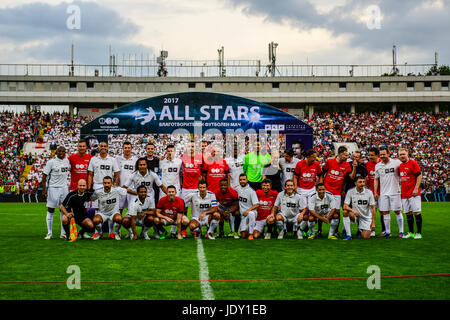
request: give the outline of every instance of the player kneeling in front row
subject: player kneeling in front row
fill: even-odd
[[[371,190],[365,187],[365,178],[361,177],[358,177],[355,183],[356,187],[351,189],[347,192],[344,204],[344,210],[346,210],[348,216],[346,220],[344,216],[343,221],[347,236],[342,240],[351,240],[350,220],[355,223],[358,217],[359,227],[363,239],[370,239],[371,231],[375,229],[375,216],[376,218],[375,199]]]
[[[127,189],[120,187],[116,187],[112,188],[112,178],[108,176],[103,178],[103,188],[95,191],[90,200],[99,200],[99,211],[94,215],[93,221],[96,231],[92,239],[97,241],[100,237],[102,223],[107,222],[109,223],[109,227],[110,238],[114,237],[116,240],[120,240],[120,226],[122,222],[122,217],[119,209],[120,197],[127,194]],[[115,223],[115,232],[112,231],[112,223]]]
[[[228,180],[225,178],[220,180],[220,189],[215,192],[216,199],[218,203],[218,211],[220,215],[219,230],[219,237],[224,237],[224,222],[228,220],[230,227],[230,232],[228,235],[228,237],[240,238],[238,234],[235,230],[236,226],[235,225],[235,218],[239,216],[239,209],[238,196],[237,192],[233,189],[229,187]]]
[[[213,232],[219,223],[220,215],[217,211],[218,210],[216,197],[213,193],[207,190],[207,185],[206,181],[200,181],[198,184],[198,192],[190,195],[188,201],[192,203],[192,218],[189,223],[189,227],[191,231],[194,235],[194,237],[200,237],[202,232],[202,227],[207,225],[208,229],[205,237],[209,239],[214,240]]]
[[[304,219],[300,225],[300,229],[302,233],[307,224],[311,234],[308,238],[310,240],[316,237],[315,225],[316,221],[321,221],[330,224],[330,229],[328,239],[334,240],[338,239],[334,234],[337,227],[339,223],[339,214],[334,203],[335,199],[333,195],[325,191],[325,187],[323,183],[318,183],[316,186],[316,193],[310,196],[308,201],[308,205],[309,213],[304,215]]]
[[[256,239],[260,237],[264,233],[264,229],[266,225],[271,226],[275,225],[275,217],[272,213],[272,209],[278,195],[277,191],[271,189],[272,183],[270,179],[264,179],[261,185],[261,189],[257,190],[256,192],[259,202],[259,206],[257,209],[258,214],[256,220],[253,236]],[[268,230],[265,235],[264,239],[271,239],[271,232]]]
[[[278,239],[283,239],[285,232],[286,228],[286,224],[290,223],[294,225],[294,230],[297,229],[297,238],[302,240],[302,235],[301,230],[296,227],[303,221],[303,216],[307,210],[306,205],[300,195],[294,191],[294,184],[293,180],[287,180],[285,183],[285,190],[279,193],[275,202],[274,206],[272,210],[272,214],[276,216],[276,222],[279,232]]]
[[[79,233],[79,238],[91,239],[87,233],[87,229],[93,229],[94,225],[90,218],[88,218],[87,213],[87,209],[84,204],[89,201],[94,191],[86,191],[87,184],[85,179],[79,179],[77,186],[77,190],[71,191],[66,197],[60,207],[60,210],[63,214],[62,221],[64,229],[66,233],[66,239],[70,240],[69,224],[71,219],[74,218],[76,224],[82,227]]]
[[[239,228],[241,233],[241,238],[248,238],[249,240],[253,240],[253,234],[256,221],[257,211],[256,211],[259,206],[258,198],[256,193],[249,184],[246,174],[242,173],[239,177],[240,186],[236,190],[238,194],[239,204],[239,212],[241,216],[241,223]]]
[[[181,234],[183,227],[186,227],[189,223],[189,219],[184,214],[185,206],[184,202],[181,198],[176,196],[177,190],[175,186],[171,185],[167,187],[167,191],[168,195],[161,198],[158,202],[156,210],[156,216],[154,219],[154,223],[157,229],[161,232],[160,237],[161,240],[165,239],[167,233],[164,227],[168,225],[173,225],[177,226],[177,239],[183,239]]]
[[[137,197],[130,206],[130,208],[127,212],[127,214],[123,217],[122,224],[123,227],[128,229],[129,233],[128,235],[131,240],[137,240],[136,226],[141,226],[142,230],[141,234],[145,240],[150,240],[150,239],[147,233],[149,228],[153,225],[154,221],[155,208],[154,199],[153,197],[147,196],[147,188],[142,185],[137,188],[138,199]]]

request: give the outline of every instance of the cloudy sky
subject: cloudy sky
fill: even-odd
[[[398,63],[433,63],[435,50],[439,53],[439,64],[450,64],[450,0],[389,0],[206,0],[167,0],[163,1],[147,0],[90,0],[86,1],[30,0],[0,0],[0,63],[66,63],[70,61],[70,49],[72,41],[76,46],[75,61],[80,64],[107,64],[109,45],[116,54],[143,54],[152,56],[162,49],[169,51],[169,59],[179,60],[188,59],[198,60],[217,59],[217,48],[225,46],[225,59],[261,60],[265,65],[268,61],[267,46],[272,40],[279,44],[277,51],[279,63],[292,64],[389,64],[392,60],[391,55],[392,45],[396,43]],[[68,29],[67,22],[75,26],[76,18],[66,11],[72,3],[80,7],[80,29]]]

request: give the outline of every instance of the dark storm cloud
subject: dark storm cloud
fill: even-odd
[[[335,7],[330,12],[320,14],[313,4],[313,1],[299,0],[276,1],[262,0],[225,0],[232,5],[240,9],[245,13],[249,15],[263,16],[266,20],[277,23],[287,23],[301,30],[306,30],[319,27],[328,29],[336,36],[344,34],[351,35],[350,43],[351,47],[358,47],[373,51],[385,51],[395,44],[400,47],[405,46],[409,47],[428,57],[430,61],[435,50],[439,52],[441,59],[448,63],[450,59],[450,44],[448,40],[450,36],[450,0],[442,0],[443,8],[422,7],[425,1],[415,0],[400,0],[396,1],[382,0],[351,0],[340,6]],[[368,29],[366,22],[358,20],[351,12],[364,12],[371,5],[378,5],[383,16],[381,23],[381,29]]]
[[[129,40],[133,36],[139,32],[139,27],[133,22],[123,18],[116,11],[93,2],[83,2],[63,3],[52,5],[38,2],[14,7],[0,8],[0,41],[6,41],[14,46],[18,46],[29,43],[38,41],[36,45],[27,46],[26,52],[21,53],[37,59],[56,61],[67,61],[70,57],[70,47],[72,42],[76,45],[76,63],[108,63],[108,49],[110,44],[117,52],[132,53],[152,53],[152,48],[135,44]],[[66,22],[71,14],[67,12],[67,8],[73,4],[79,6],[81,15],[81,28],[71,30],[67,28]]]

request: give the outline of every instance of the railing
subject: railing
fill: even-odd
[[[89,76],[108,77],[157,77],[159,65],[155,64],[125,64],[112,66],[108,65],[80,65],[60,64],[0,64],[0,76],[78,76],[85,77]],[[412,75],[424,75],[436,65],[430,64],[404,64],[395,66],[391,65],[277,65],[274,77],[327,76],[371,76],[392,75],[395,69],[395,74],[403,76]],[[213,60],[198,61],[181,60],[177,61],[166,61],[167,76],[172,77],[220,77],[220,67],[217,61]],[[226,77],[270,77],[267,66],[263,65],[257,60],[230,60],[225,62],[224,66]]]

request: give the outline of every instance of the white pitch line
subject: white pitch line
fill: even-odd
[[[209,281],[209,273],[207,264],[202,243],[201,239],[199,237],[197,240],[197,255],[199,263],[199,276],[200,280],[204,280],[199,283],[201,284],[202,298],[204,300],[215,300],[214,293]]]

